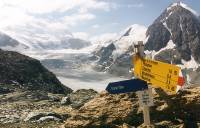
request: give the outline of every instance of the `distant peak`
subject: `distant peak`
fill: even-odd
[[[169,11],[173,9],[175,7],[181,7],[186,9],[193,13],[194,15],[199,16],[199,14],[194,10],[186,4],[180,1],[179,1],[177,2],[176,2],[170,5],[167,9],[167,11]]]

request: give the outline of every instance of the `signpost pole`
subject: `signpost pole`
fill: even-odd
[[[146,128],[150,127],[150,121],[149,106],[148,105],[144,105],[143,107],[143,111],[144,125],[148,127]],[[138,41],[138,45],[135,46],[136,50],[137,53],[135,54],[139,54],[139,57],[144,58],[145,57],[144,50],[144,45],[142,41]]]
[[[149,107],[145,105],[144,107],[143,105],[143,110],[144,122],[144,126],[145,124],[148,128],[150,125],[150,120]]]

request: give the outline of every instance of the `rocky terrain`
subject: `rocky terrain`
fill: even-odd
[[[71,93],[73,91],[67,87],[60,83],[60,82],[53,73],[49,71],[37,60],[24,55],[20,54],[16,52],[0,50],[0,108],[0,127],[8,127],[3,124],[10,124],[7,126],[14,127],[22,127],[20,121],[24,118],[24,114],[31,112],[31,111],[43,109],[44,110],[49,110],[51,106],[55,106],[57,104],[50,101],[58,101],[60,96],[64,96]],[[50,118],[44,119],[45,120],[50,120],[54,119],[51,112],[42,114]],[[13,123],[17,123],[21,126],[14,125],[12,126],[9,125]],[[53,113],[56,116],[55,119],[61,120]],[[28,127],[30,126],[25,126]]]
[[[133,127],[144,128],[143,119],[142,108],[139,107],[139,102],[136,93],[120,94],[116,95],[112,95],[105,92],[98,93],[92,90],[78,90],[68,95],[58,94],[51,94],[49,93],[47,97],[43,97],[44,94],[38,93],[36,97],[31,96],[30,97],[31,93],[27,94],[21,93],[22,94],[8,93],[0,96],[3,101],[1,99],[0,110],[0,127],[16,128],[20,127],[21,128],[33,128],[37,127],[50,128],[96,128],[129,128]],[[200,93],[199,95],[200,87],[186,89],[180,92],[176,95],[167,94],[161,90],[157,89],[153,90],[154,106],[150,108],[151,119],[152,127],[159,128],[163,127],[180,128],[188,127],[196,128],[200,127],[200,109],[199,111],[200,103]]]

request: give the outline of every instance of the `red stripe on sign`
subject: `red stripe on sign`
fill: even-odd
[[[176,83],[180,86],[183,86],[185,82],[184,78],[182,77],[178,77],[178,83]]]

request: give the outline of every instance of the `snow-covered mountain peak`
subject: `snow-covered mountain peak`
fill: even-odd
[[[144,26],[136,24],[135,24],[133,25],[132,25],[125,29],[126,30],[121,33],[124,33],[120,35],[122,35],[115,43],[116,48],[122,52],[126,51],[134,42],[134,44],[137,43],[139,41],[145,41],[146,37],[145,33],[146,33],[147,28]]]
[[[198,17],[199,15],[196,11],[191,8],[186,4],[182,2],[176,2],[172,4],[167,8],[168,13],[169,12],[171,12],[176,8],[181,7],[191,12],[196,16]]]
[[[146,31],[147,28],[145,26],[137,24],[134,24],[128,27],[123,31],[122,31],[120,35],[122,35],[122,37],[131,36],[133,36],[137,34],[137,35],[143,33],[145,31]]]

